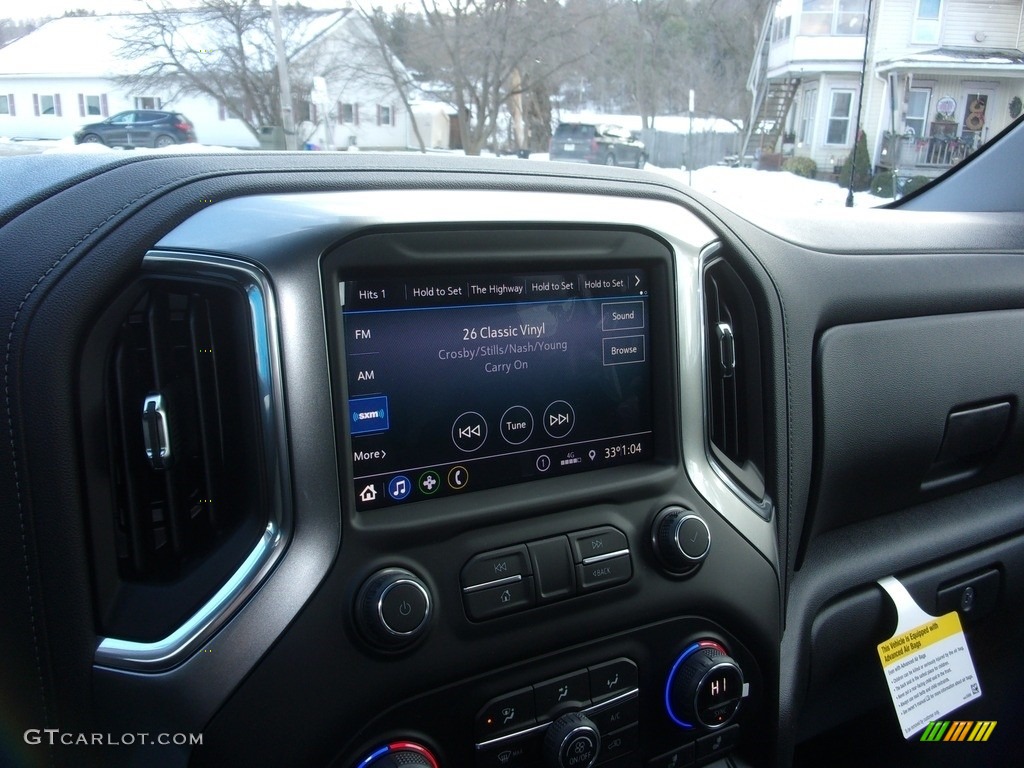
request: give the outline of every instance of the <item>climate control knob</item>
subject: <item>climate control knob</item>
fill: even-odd
[[[655,519],[652,531],[652,536],[655,553],[666,570],[677,575],[686,574],[696,569],[706,558],[710,550],[711,538],[709,528],[703,519],[695,513],[681,507],[670,507],[661,511]]]
[[[401,568],[386,568],[375,573],[362,586],[356,600],[356,621],[366,640],[382,650],[398,650],[411,644],[424,635],[429,627],[432,613],[432,597],[427,585],[413,573]]]
[[[698,725],[710,729],[715,729],[725,726],[735,717],[744,694],[744,681],[742,671],[737,663],[729,657],[721,645],[711,640],[696,643],[685,650],[671,670],[666,686],[665,702],[671,719],[679,725],[690,729]]]
[[[545,760],[549,768],[590,768],[596,763],[600,747],[600,735],[597,726],[583,714],[574,712],[561,716],[549,726],[544,741]]]
[[[439,768],[439,764],[435,756],[425,747],[414,742],[396,741],[381,747],[373,752],[357,764],[356,768]]]

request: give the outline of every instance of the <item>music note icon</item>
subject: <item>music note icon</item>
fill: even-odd
[[[399,475],[392,478],[388,485],[388,492],[392,499],[400,501],[408,497],[412,489],[411,484],[408,478],[402,475]]]

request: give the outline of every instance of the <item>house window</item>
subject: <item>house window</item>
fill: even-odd
[[[162,104],[160,97],[134,97],[135,109],[140,110],[161,110]]]
[[[107,112],[106,101],[107,103],[106,95],[96,95],[78,94],[78,100],[79,116],[83,117],[90,116],[106,116]]]
[[[817,89],[807,89],[803,94],[802,103],[801,119],[799,126],[798,141],[803,144],[807,144],[812,143],[815,119],[815,112],[817,105]]]
[[[60,94],[33,94],[33,103],[35,116],[53,116],[58,117],[62,116]]]
[[[941,12],[942,0],[917,0],[917,4],[912,33],[911,42],[917,44],[937,44],[939,40],[939,23]]]
[[[861,35],[865,33],[865,27],[867,0],[803,0],[800,28],[800,35]]]
[[[788,40],[790,36],[792,17],[788,8],[784,10],[781,3],[776,5],[775,14],[773,21],[771,32],[771,42],[775,43]],[[782,13],[787,14],[783,18]]]
[[[393,111],[390,106],[378,105],[377,109],[378,111],[378,116],[377,125],[393,125]]]
[[[921,88],[912,88],[908,94],[906,106],[905,129],[907,133],[917,137],[925,137],[931,89]]]
[[[837,90],[832,92],[831,99],[826,139],[826,144],[833,145],[848,145],[854,91],[850,90]]]
[[[345,103],[339,102],[338,109],[338,118],[340,123],[345,124],[358,124],[358,105],[354,103]]]
[[[0,115],[6,115],[15,116],[14,98],[13,94],[7,94],[5,95],[0,95]]]

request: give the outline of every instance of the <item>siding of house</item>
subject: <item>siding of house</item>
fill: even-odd
[[[911,47],[910,43],[914,16],[917,6],[917,0],[880,0],[874,8],[875,18],[872,22],[871,35],[872,39],[871,44],[875,59],[885,58],[889,52],[904,51]]]
[[[1021,13],[1021,0],[988,0],[981,2],[966,0],[945,0],[940,39],[943,46],[999,48],[1015,48],[1018,44],[1018,29]],[[980,41],[975,38],[976,32],[984,36]]]

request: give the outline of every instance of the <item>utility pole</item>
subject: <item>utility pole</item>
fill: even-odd
[[[297,149],[288,67],[283,38],[279,8],[277,0],[272,0],[271,6],[280,89],[281,101],[281,114],[282,126],[285,136],[285,145],[287,150],[293,150]]]
[[[692,142],[693,128],[693,116],[695,108],[695,92],[690,88],[688,96],[688,118],[687,159],[688,185],[692,187],[692,176],[693,154]]]

